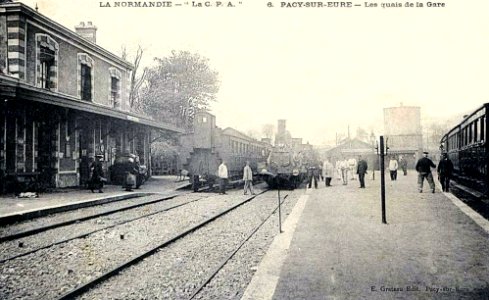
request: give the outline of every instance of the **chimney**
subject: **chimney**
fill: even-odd
[[[80,22],[80,24],[76,26],[75,27],[75,32],[82,37],[94,43],[96,43],[96,35],[97,27],[93,25],[91,21],[88,21],[86,25],[84,22]]]

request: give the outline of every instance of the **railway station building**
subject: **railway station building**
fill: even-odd
[[[131,153],[139,155],[142,164],[150,165],[150,140],[159,132],[182,132],[178,128],[130,112],[129,100],[130,78],[133,68],[131,64],[95,44],[97,27],[90,23],[80,23],[74,32],[21,3],[2,1],[0,6],[0,173],[3,193],[10,185],[25,181],[34,182],[45,188],[70,187],[84,185],[89,177],[89,162],[96,154],[103,155],[104,171],[109,172],[116,156],[123,153]]]
[[[353,158],[357,159],[360,154],[367,162],[369,170],[379,170],[379,160],[377,152],[376,154],[375,146],[355,138],[351,139],[347,138],[340,144],[328,150],[324,151],[324,156],[330,160],[334,164],[339,160],[343,160]]]

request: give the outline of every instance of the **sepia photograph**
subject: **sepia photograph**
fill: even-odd
[[[397,1],[280,1],[272,0],[192,1],[0,0],[0,299],[241,299],[246,300],[325,299],[489,299],[489,65],[489,2],[485,0]]]

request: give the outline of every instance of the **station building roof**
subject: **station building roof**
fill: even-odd
[[[184,133],[184,130],[171,124],[156,121],[144,116],[98,104],[91,102],[84,101],[72,96],[49,91],[45,89],[34,87],[14,78],[8,76],[0,75],[0,100],[7,100],[12,101],[27,100],[86,112],[119,119],[148,126],[156,129],[168,131],[176,133]]]

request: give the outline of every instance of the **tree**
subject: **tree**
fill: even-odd
[[[246,135],[250,137],[258,140],[260,139],[260,135],[259,131],[258,131],[254,129],[249,129],[248,131],[247,129]]]
[[[273,124],[264,124],[262,127],[262,133],[265,138],[267,138],[272,139],[274,135],[275,128]]]
[[[367,132],[367,131],[360,127],[358,127],[356,131],[356,137],[357,139],[362,141],[367,142],[369,141],[369,136]]]
[[[138,71],[140,67],[140,63],[144,52],[141,46],[139,45],[136,53],[134,57],[133,64],[134,68],[131,74],[130,83],[129,101],[129,105],[131,110],[135,111],[141,110],[140,100],[140,93],[141,87],[145,80],[147,73],[147,68],[144,68],[141,76],[138,76]],[[121,58],[127,61],[129,57],[127,49],[124,44],[121,48]]]
[[[170,140],[163,140],[161,141],[156,141],[151,144],[151,155],[155,157],[161,157],[164,159],[173,159],[176,155],[180,154],[178,152],[179,149],[177,145]]]
[[[437,122],[433,121],[429,123],[428,123],[424,132],[425,143],[425,147],[430,150],[437,150],[440,145],[440,141],[444,134],[446,134],[450,128],[449,124],[450,123],[441,121]]]
[[[163,169],[176,170],[179,168],[178,163],[178,158],[180,155],[179,151],[179,147],[175,141],[171,139],[156,139],[151,144],[151,154],[153,165],[153,169],[159,171],[163,171]]]
[[[139,104],[145,113],[160,121],[169,122],[181,127],[188,128],[192,125],[194,115],[197,110],[205,110],[209,108],[210,103],[216,100],[216,95],[219,88],[218,73],[210,68],[208,59],[203,57],[198,54],[185,51],[173,51],[169,57],[161,58],[155,58],[156,65],[147,70],[143,85],[140,92]]]

